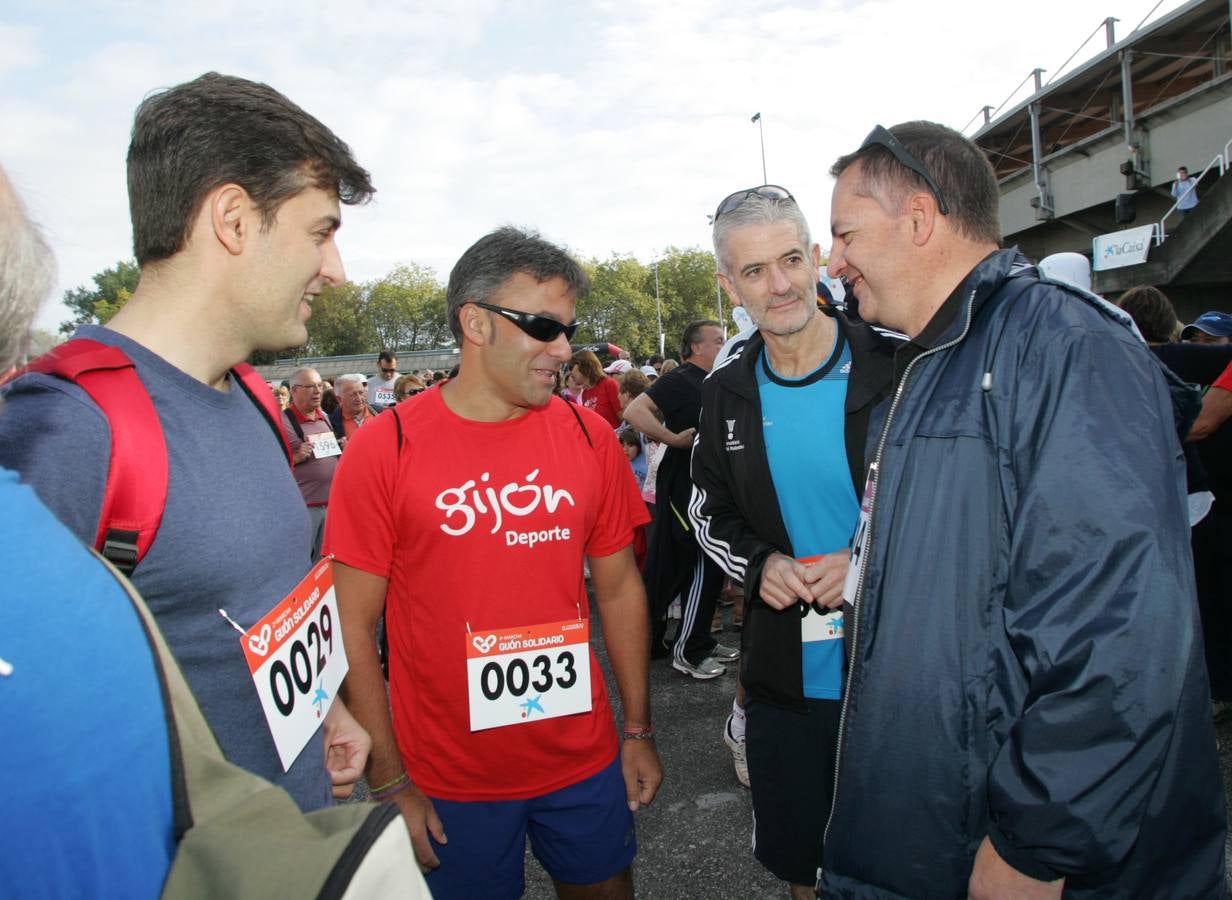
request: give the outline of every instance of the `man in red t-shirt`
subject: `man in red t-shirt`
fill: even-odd
[[[410,398],[354,435],[335,476],[325,548],[335,556],[335,580],[350,669],[344,690],[348,705],[374,738],[367,775],[375,799],[393,799],[401,808],[434,897],[521,895],[525,836],[560,890],[576,896],[632,897],[631,861],[636,850],[631,812],[652,801],[662,777],[649,716],[646,597],[630,546],[634,528],[649,520],[632,475],[611,428],[598,415],[552,396],[557,370],[569,357],[576,298],[590,287],[585,273],[562,250],[522,231],[503,227],[472,246],[453,269],[446,295],[450,327],[461,349],[460,374],[441,387]],[[583,559],[587,559],[624,715],[620,750],[601,671],[591,649]],[[389,639],[389,701],[375,650],[375,624],[384,608]]]

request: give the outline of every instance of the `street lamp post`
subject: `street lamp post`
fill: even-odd
[[[762,114],[758,112],[751,117],[751,122],[759,125],[759,135],[761,150],[761,155],[763,171],[763,184],[768,184],[768,180],[766,172],[766,166],[764,144],[764,133],[762,123]]]
[[[654,264],[656,305],[659,341],[659,355],[664,357],[665,351],[665,336],[663,328],[659,284],[658,260],[655,259]]]

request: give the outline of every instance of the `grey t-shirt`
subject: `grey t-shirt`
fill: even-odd
[[[393,376],[387,379],[382,378],[379,372],[367,379],[367,396],[369,405],[377,412],[382,411],[389,406],[394,404],[395,399],[394,392],[394,386],[401,374],[395,372]]]
[[[157,538],[131,577],[156,619],[229,760],[285,788],[305,811],[331,803],[321,731],[310,740],[289,771],[284,774],[236,633],[217,611],[221,608],[244,628],[252,626],[297,584],[309,570],[311,543],[310,519],[279,440],[262,412],[231,377],[229,393],[211,389],[128,338],[99,326],[84,326],[75,335],[121,348],[132,360],[157,409],[167,443],[169,466],[167,501]],[[0,466],[17,470],[48,507],[84,542],[94,544],[109,464],[110,430],[105,416],[81,388],[50,376],[24,375],[8,387],[0,427]]]

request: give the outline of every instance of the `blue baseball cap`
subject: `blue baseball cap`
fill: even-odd
[[[1199,330],[1209,335],[1217,337],[1232,337],[1232,314],[1218,311],[1207,311],[1200,316],[1194,322],[1187,325],[1182,329],[1181,336],[1182,340],[1188,340],[1192,335],[1194,330]]]

